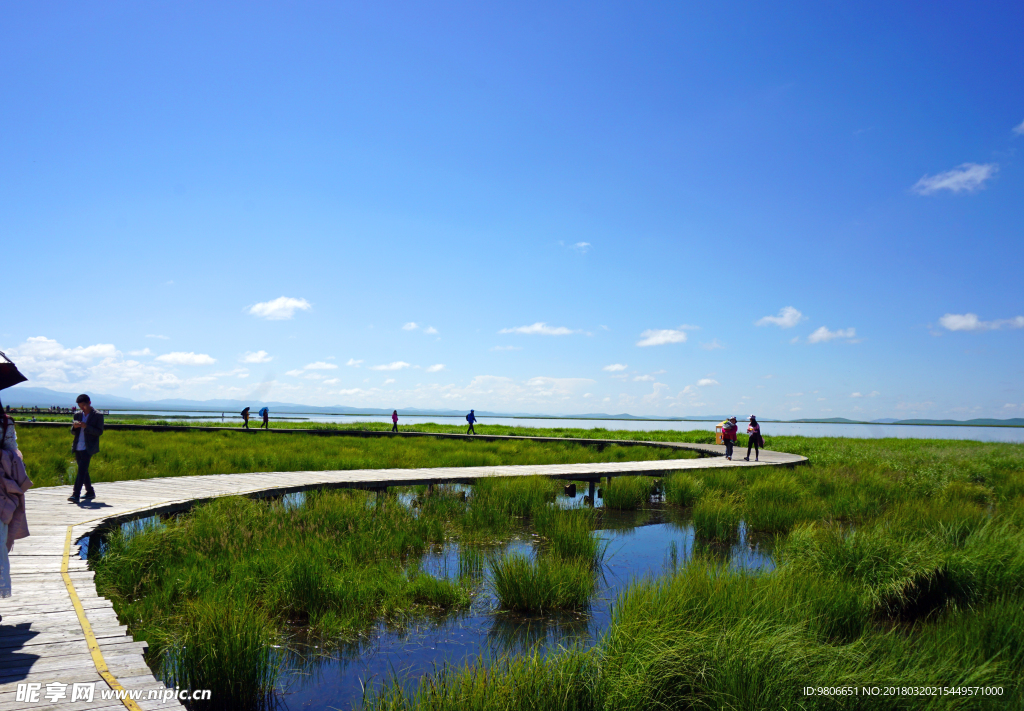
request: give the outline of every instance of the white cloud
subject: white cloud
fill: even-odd
[[[614,364],[608,365],[602,368],[603,371],[612,372],[616,372],[625,370],[629,367],[625,364],[619,364],[618,363]]]
[[[324,362],[325,361],[320,361],[308,364],[303,368],[306,370],[331,370],[339,368],[336,364]]]
[[[998,169],[998,164],[986,164],[964,163],[956,168],[933,176],[924,176],[913,186],[912,190],[921,195],[929,195],[942,190],[948,190],[954,193],[967,192],[973,192],[983,187],[985,182],[994,176]]]
[[[254,352],[249,351],[243,354],[239,361],[245,363],[263,363],[270,362],[273,358],[266,351],[261,350]]]
[[[129,355],[134,356],[149,356],[153,355],[153,354],[148,347],[141,350],[131,351],[130,350]]]
[[[163,340],[169,340],[169,337],[164,335],[154,334],[148,334],[144,337],[149,338],[151,338]]]
[[[492,351],[509,351],[522,350],[522,347],[509,345],[507,346],[495,346],[490,349]]]
[[[718,381],[710,378],[703,378],[697,381],[697,386],[705,386],[718,385],[719,383]]]
[[[396,382],[396,380],[392,378],[391,378],[384,380],[384,385],[386,385],[391,384]]]
[[[402,330],[415,330],[419,327],[417,323],[413,322],[408,322],[402,326]]]
[[[758,320],[755,324],[757,326],[776,325],[782,328],[791,328],[807,318],[800,311],[791,306],[788,306],[781,309],[777,316],[766,316]]]
[[[445,369],[444,364],[436,364],[430,366],[425,369],[427,373],[432,373],[439,372]]]
[[[633,381],[637,382],[652,381],[656,379],[653,375],[638,375],[633,378]]]
[[[431,326],[425,328],[423,332],[428,335],[436,335],[439,333],[437,329]]]
[[[501,329],[498,334],[507,334],[514,333],[528,335],[547,335],[556,336],[569,335],[579,332],[563,327],[555,327],[549,326],[544,322],[537,322],[532,325]]]
[[[716,339],[714,339],[708,343],[701,343],[700,348],[710,351],[712,350],[723,349],[726,347]]]
[[[271,301],[257,303],[248,308],[248,313],[255,316],[269,320],[286,320],[292,318],[297,310],[309,310],[313,307],[306,299],[281,296]]]
[[[879,391],[873,391],[867,395],[869,396],[867,397],[875,397],[881,394],[880,393]]]
[[[581,253],[585,254],[590,249],[592,245],[590,243],[583,241],[573,244],[572,248]]]
[[[297,377],[302,375],[305,371],[301,369],[294,369],[286,372],[285,374],[292,377]]]
[[[837,339],[850,339],[855,338],[856,333],[854,328],[840,329],[831,332],[827,327],[822,326],[811,334],[808,338],[808,342],[813,344],[816,343],[826,342]]]
[[[323,381],[322,385],[335,385],[339,383],[340,382],[339,378],[330,378],[332,379],[327,379]]]
[[[411,367],[409,363],[402,361],[397,361],[387,364],[372,366],[368,369],[379,371],[391,371],[400,370],[404,368]]]
[[[217,360],[206,354],[190,352],[172,352],[155,357],[157,361],[175,365],[188,365],[192,366],[207,365],[214,364]]]
[[[1018,125],[1012,129],[1015,134],[1020,135],[1024,135],[1024,120]]]
[[[981,321],[975,313],[968,313],[960,315],[947,313],[939,319],[940,325],[951,331],[977,331],[998,330],[1006,328],[1013,329],[1024,328],[1024,315],[1008,319],[988,321]]]
[[[851,393],[850,397],[853,398],[860,398],[864,396],[859,392],[853,392],[855,393]]]
[[[361,360],[357,360],[351,357],[346,363],[347,366],[355,367],[358,368],[365,361]]]
[[[641,333],[641,340],[636,343],[637,346],[644,347],[685,342],[687,338],[685,331],[673,329],[660,329],[656,330],[650,329]]]

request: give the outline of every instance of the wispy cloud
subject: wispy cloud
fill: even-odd
[[[445,369],[445,364],[436,364],[429,366],[425,369],[426,372],[431,373],[439,372]]]
[[[206,354],[190,352],[173,352],[157,356],[155,360],[166,363],[176,365],[189,365],[194,366],[214,364],[217,360]]]
[[[582,241],[576,243],[572,245],[572,248],[577,251],[584,254],[593,246],[588,242]]]
[[[626,370],[629,365],[616,363],[608,365],[602,368],[603,371],[612,372],[616,372]]]
[[[1012,129],[1015,134],[1020,135],[1024,135],[1024,120],[1018,125]]]
[[[260,350],[255,352],[247,352],[241,356],[240,361],[244,363],[264,363],[269,362],[273,359],[265,350]]]
[[[953,193],[968,192],[974,192],[982,188],[985,182],[993,177],[998,170],[998,164],[985,164],[965,163],[948,171],[931,176],[925,175],[913,186],[912,190],[921,195],[930,195],[942,190],[948,190]]]
[[[708,386],[717,385],[720,383],[716,380],[711,378],[703,378],[697,381],[697,386]]]
[[[518,346],[506,345],[508,346],[495,346],[489,349],[492,351],[511,351],[522,350],[522,347]]]
[[[295,298],[282,296],[271,301],[257,303],[247,308],[247,312],[252,315],[269,320],[283,320],[292,319],[296,311],[306,311],[312,308],[311,304],[304,298]]]
[[[633,381],[638,382],[652,382],[656,380],[655,376],[651,375],[638,375],[633,378]]]
[[[827,327],[823,326],[812,333],[808,338],[808,343],[812,344],[832,341],[836,339],[852,339],[856,337],[856,332],[854,328],[840,329],[831,332]]]
[[[940,325],[951,331],[966,331],[970,332],[981,331],[1024,328],[1024,315],[1008,319],[985,321],[980,320],[975,313],[957,314],[951,314],[947,313],[939,319]]]
[[[402,327],[403,330],[416,330],[420,326],[415,322],[406,322]]]
[[[432,326],[428,326],[423,330],[424,334],[431,335],[436,335],[438,334],[438,330]]]
[[[402,361],[396,361],[391,363],[373,366],[370,366],[369,370],[382,371],[395,371],[410,367],[409,363]]]
[[[549,326],[544,322],[537,322],[532,325],[501,329],[498,334],[509,334],[514,333],[528,335],[544,335],[557,336],[570,335],[578,332],[578,331],[563,327],[555,327]]]
[[[149,338],[164,340],[169,340],[169,337],[165,335],[153,334],[148,334],[144,337]]]
[[[306,370],[331,370],[339,368],[336,364],[324,362],[325,361],[320,361],[308,364],[303,368]]]
[[[357,360],[351,357],[346,363],[347,367],[348,366],[359,368],[364,361],[362,360]]]
[[[700,348],[704,349],[709,351],[719,349],[723,349],[726,347],[716,339],[714,339],[710,342],[706,343],[700,343]]]
[[[675,329],[649,329],[644,331],[640,334],[641,340],[635,344],[640,347],[645,347],[685,342],[687,339],[686,331],[698,329],[699,327],[684,324]]]
[[[129,351],[129,355],[134,356],[149,356],[153,355],[153,354],[148,347],[141,350]]]
[[[774,316],[766,316],[758,320],[754,325],[758,326],[775,325],[784,328],[790,328],[795,326],[806,318],[800,311],[790,305],[781,309],[778,315]]]

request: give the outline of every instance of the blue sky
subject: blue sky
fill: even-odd
[[[766,417],[1008,417],[1024,415],[1022,248],[1024,229],[1024,6],[1020,3],[450,3],[112,3],[7,3],[0,7],[0,212],[6,301],[0,343],[37,386],[136,397],[234,398],[351,406],[476,408],[550,413],[757,414]]]

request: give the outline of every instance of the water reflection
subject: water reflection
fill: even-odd
[[[641,511],[597,510],[597,534],[609,545],[590,611],[533,616],[502,611],[487,586],[485,560],[495,554],[516,552],[535,557],[538,539],[528,535],[499,544],[435,546],[423,556],[419,570],[437,577],[452,579],[470,577],[474,582],[475,594],[470,609],[439,618],[404,619],[399,625],[382,623],[365,632],[359,641],[327,655],[312,647],[288,654],[280,703],[285,709],[336,709],[359,705],[365,694],[378,690],[383,682],[395,678],[412,690],[422,676],[450,666],[539,650],[544,653],[572,646],[591,647],[608,627],[613,601],[631,582],[677,570],[696,556],[718,560],[732,570],[772,571],[771,540],[751,536],[741,523],[736,543],[719,545],[698,540],[684,510],[659,506]],[[576,500],[559,497],[559,506],[578,506],[583,496],[577,495]]]

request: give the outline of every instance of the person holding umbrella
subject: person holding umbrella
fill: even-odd
[[[259,414],[260,414],[262,418],[262,422],[260,428],[265,428],[269,430],[269,408],[265,406],[259,410]]]
[[[243,420],[243,428],[248,430],[249,428],[248,423],[250,415],[250,407],[246,406],[240,413]]]
[[[0,402],[0,489],[0,598],[11,597],[12,585],[9,557],[14,541],[29,536],[25,507],[25,492],[34,485],[27,477],[22,454],[18,448],[14,424]],[[0,351],[0,390],[27,380],[4,354]]]

